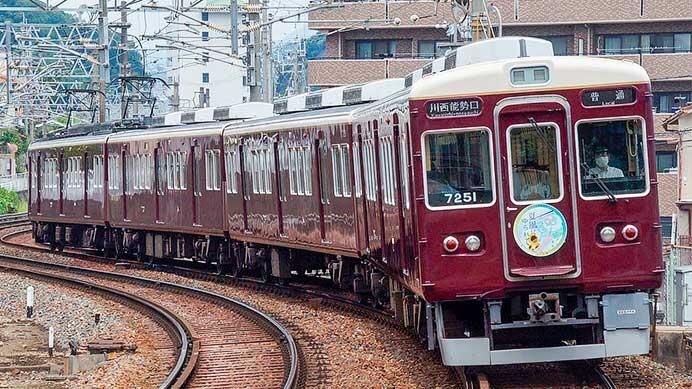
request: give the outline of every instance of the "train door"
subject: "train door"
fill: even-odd
[[[129,221],[128,214],[128,194],[130,193],[131,189],[129,185],[131,181],[128,179],[131,169],[131,163],[127,163],[130,161],[127,151],[126,145],[123,145],[121,149],[122,172],[121,183],[122,190],[121,194],[122,202],[122,213],[123,221]]]
[[[318,132],[318,135],[314,142],[317,175],[318,183],[317,187],[318,193],[319,227],[321,242],[326,242],[325,211],[325,206],[328,205],[329,199],[326,186],[327,178],[327,169],[326,156],[328,155],[327,150],[326,141],[322,132]]]
[[[164,187],[163,178],[165,177],[164,170],[164,155],[162,152],[160,144],[157,144],[154,150],[154,178],[155,210],[155,223],[161,223],[160,203],[161,197],[164,193]]]
[[[59,214],[63,216],[63,206],[65,193],[64,176],[64,172],[65,168],[64,163],[64,153],[62,149],[59,153],[57,164],[58,170],[59,200]]]
[[[196,140],[193,142],[192,153],[193,187],[192,206],[193,226],[199,226],[199,215],[202,192],[202,177],[202,156],[201,147]]]
[[[36,195],[35,202],[36,206],[35,210],[36,214],[40,214],[41,212],[42,191],[43,179],[43,175],[44,171],[42,165],[43,162],[40,151],[36,153],[33,175],[37,178],[34,180],[35,184],[35,189]]]
[[[581,271],[578,242],[574,183],[571,173],[574,169],[573,140],[568,121],[568,106],[564,106],[557,100],[540,98],[515,98],[500,106],[496,118],[496,141],[499,153],[498,163],[500,188],[499,192],[503,227],[504,268],[506,279],[514,281],[537,277],[569,278],[578,276]],[[465,201],[464,197],[472,197],[474,192],[460,193],[460,200]],[[461,174],[472,176],[479,173],[470,168]]]
[[[287,200],[285,194],[284,180],[282,178],[282,166],[287,166],[286,162],[286,155],[283,142],[279,143],[278,136],[274,139],[272,146],[274,159],[273,157],[275,175],[274,176],[274,180],[276,191],[277,218],[278,220],[278,233],[280,237],[285,237],[286,235],[284,230],[283,205]]]

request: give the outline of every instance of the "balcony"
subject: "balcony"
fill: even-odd
[[[651,79],[655,81],[660,80],[692,78],[692,53],[671,53],[669,54],[664,54],[622,55],[609,55],[599,56],[602,58],[617,59],[624,60],[640,64],[646,69]]]
[[[356,26],[363,26],[369,29],[386,28],[414,28],[431,27],[444,22],[451,22],[455,19],[451,11],[451,6],[447,3],[437,3],[433,1],[399,1],[377,2],[334,2],[335,7],[328,8],[314,11],[309,14],[309,21],[308,28],[315,30],[334,30],[342,28],[352,28]],[[421,19],[414,21],[410,20],[410,15],[418,15]],[[393,20],[399,18],[399,24],[394,25]]]
[[[424,66],[430,59],[399,58],[377,59],[332,59],[318,59],[308,61],[308,84],[312,86],[329,87],[342,85],[362,83],[387,78],[393,78],[404,77],[411,72]]]

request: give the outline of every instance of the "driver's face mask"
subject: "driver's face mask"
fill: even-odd
[[[608,166],[609,160],[608,156],[600,156],[596,158],[595,157],[595,162],[599,168],[605,168]]]

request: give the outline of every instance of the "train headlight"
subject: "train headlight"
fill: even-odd
[[[616,231],[611,227],[603,227],[600,231],[600,237],[603,242],[608,243],[612,242],[615,239],[616,235]]]
[[[622,234],[625,239],[629,241],[631,241],[635,240],[638,236],[638,228],[633,225],[626,225],[622,230]]]
[[[456,251],[459,247],[459,240],[452,236],[447,236],[443,241],[443,246],[444,248],[447,252],[452,253]]]
[[[469,235],[465,240],[465,245],[466,247],[469,251],[474,252],[479,250],[481,246],[481,241],[479,237],[475,235]]]

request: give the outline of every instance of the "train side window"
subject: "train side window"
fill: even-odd
[[[184,190],[187,189],[187,152],[179,152],[179,156],[180,176],[180,189]]]
[[[341,144],[341,160],[340,160],[342,175],[342,179],[343,197],[351,197],[351,181],[349,151],[349,144]]]
[[[312,154],[310,146],[303,146],[303,156],[304,162],[303,164],[304,168],[303,172],[305,183],[305,195],[312,196]]]
[[[157,176],[157,182],[156,180],[157,187],[157,191],[160,195],[164,193],[166,178],[166,172],[165,157],[160,148],[156,150],[158,151],[155,154],[155,173]]]
[[[174,180],[175,168],[174,157],[172,152],[168,152],[166,155],[167,177],[167,189],[171,190],[174,189]]]
[[[272,192],[271,177],[273,161],[273,152],[270,151],[268,147],[262,150],[264,163],[263,168],[263,186],[265,194],[271,194]]]
[[[648,193],[649,188],[648,173],[648,159],[646,154],[644,122],[640,118],[634,119],[604,119],[584,121],[577,123],[577,138],[580,181],[578,186],[583,197],[598,199],[604,199],[611,195],[622,197],[638,196]]]
[[[459,130],[432,131],[424,134],[423,157],[423,168],[425,172],[425,193],[427,206],[432,209],[443,209],[479,206],[494,203],[494,194],[492,184],[492,174],[490,138],[488,129],[465,129]]]
[[[288,147],[289,169],[289,190],[291,195],[297,195],[296,185],[297,177],[297,170],[296,151],[294,147]]]
[[[297,195],[305,195],[305,163],[303,155],[303,148],[299,147],[297,150],[298,155],[297,156],[297,165],[296,163],[297,169]]]
[[[216,149],[211,150],[206,150],[205,154],[206,190],[220,190],[220,150]]]
[[[409,183],[408,155],[407,141],[407,130],[406,134],[401,134],[400,139],[400,161],[401,165],[400,167],[401,175],[402,191],[403,199],[406,209],[410,209]],[[408,130],[408,122],[405,127]]]
[[[108,173],[109,181],[108,188],[111,190],[115,190],[119,189],[121,179],[120,174],[120,168],[119,166],[120,160],[119,156],[115,155],[110,155],[108,158]]]
[[[332,156],[332,174],[334,194],[335,197],[343,197],[343,182],[342,177],[343,175],[341,161],[341,149],[339,144],[335,144],[331,146]]]
[[[362,195],[361,170],[360,147],[357,142],[353,142],[352,150],[353,150],[352,158],[353,158],[354,173],[355,189],[355,196],[359,199]]]
[[[238,151],[237,146],[233,146],[233,149],[226,152],[226,158],[225,162],[226,166],[227,181],[228,183],[227,192],[233,194],[238,194],[238,182],[239,164],[240,164]]]

